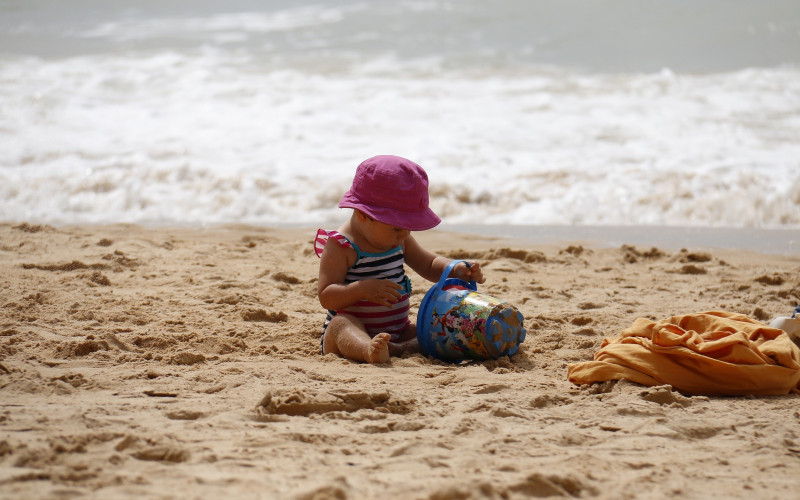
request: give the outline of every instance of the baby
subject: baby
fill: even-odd
[[[397,156],[381,155],[366,160],[358,166],[351,188],[342,197],[338,207],[354,209],[350,218],[336,231],[319,230],[315,240],[315,250],[320,259],[318,297],[322,306],[328,310],[321,339],[323,354],[333,353],[354,360],[372,363],[387,363],[390,357],[419,350],[416,334],[416,326],[409,321],[410,280],[405,274],[404,263],[430,282],[436,282],[451,260],[428,251],[416,241],[411,232],[431,229],[440,223],[440,218],[429,208],[428,179],[424,170],[414,162]],[[471,261],[468,266],[461,263],[454,267],[451,277],[481,283],[485,281],[479,264]]]

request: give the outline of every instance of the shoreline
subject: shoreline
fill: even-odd
[[[440,229],[461,233],[472,233],[487,234],[498,237],[511,238],[538,244],[581,243],[599,247],[618,247],[622,245],[634,245],[653,246],[673,250],[684,248],[732,250],[744,250],[770,254],[791,255],[800,255],[800,229],[764,229],[675,226],[569,226],[547,225],[537,226],[515,225],[485,226],[452,224],[454,225],[442,225]]]
[[[683,248],[730,250],[744,250],[759,253],[790,256],[800,255],[800,229],[673,226],[598,226],[483,224],[443,224],[423,233],[438,232],[453,233],[483,237],[501,238],[536,245],[580,244],[598,248],[609,248],[630,245],[652,246],[672,250],[679,250]],[[39,226],[48,226],[56,228],[96,228],[126,226],[164,230],[171,229],[212,231],[216,228],[266,230],[271,229],[308,230],[311,235],[320,227],[335,227],[342,221],[327,222],[317,225],[297,223],[256,224],[244,223],[187,224],[138,222],[83,224],[55,224],[44,222],[31,223],[2,221],[0,224]]]

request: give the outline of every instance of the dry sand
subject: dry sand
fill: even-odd
[[[707,310],[729,310],[763,320],[788,313],[800,300],[800,257],[690,248],[683,251],[643,247],[590,247],[569,243],[544,245],[431,231],[417,236],[428,248],[452,257],[469,255],[483,263],[488,282],[479,290],[515,303],[525,316],[528,336],[519,353],[511,358],[453,366],[414,355],[375,367],[319,354],[319,330],[324,315],[316,299],[317,259],[310,244],[315,229],[269,229],[243,226],[206,229],[149,228],[125,225],[56,228],[23,224],[0,224],[0,498],[85,498],[508,499],[538,497],[622,498],[798,498],[800,494],[800,396],[760,397],[685,397],[666,386],[649,388],[625,382],[579,387],[566,381],[567,364],[591,358],[605,336],[614,336],[638,317],[660,318]],[[415,310],[429,284],[414,275],[412,304]]]

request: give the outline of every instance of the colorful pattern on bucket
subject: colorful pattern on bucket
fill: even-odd
[[[516,353],[520,344],[525,339],[526,331],[523,326],[524,320],[523,316],[513,305],[488,295],[477,292],[473,283],[469,284],[460,280],[448,279],[440,286],[434,286],[427,293],[420,306],[417,324],[418,339],[422,353],[451,363],[470,359],[477,360],[493,359]]]

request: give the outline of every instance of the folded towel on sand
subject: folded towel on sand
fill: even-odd
[[[568,380],[578,385],[614,380],[625,379],[648,386],[668,384],[682,392],[695,395],[770,395],[800,393],[800,350],[782,330],[770,327],[740,314],[716,311],[676,316],[659,321],[640,318],[614,338],[606,338],[592,361],[576,363],[568,367]]]

